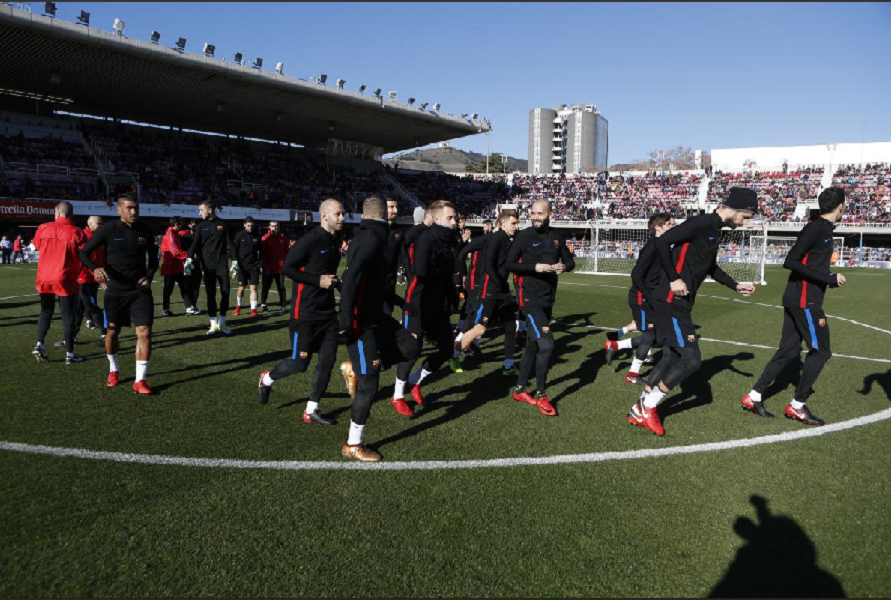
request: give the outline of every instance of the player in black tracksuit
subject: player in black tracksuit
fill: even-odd
[[[395,291],[398,277],[399,271],[402,266],[402,249],[405,236],[403,231],[396,225],[395,219],[388,224],[390,229],[386,251],[388,293],[388,298],[385,302],[384,311],[391,316],[394,306],[390,301],[395,301],[399,298]]]
[[[386,206],[383,200],[373,197],[363,202],[363,219],[347,253],[347,268],[344,272],[341,287],[341,301],[338,316],[338,334],[346,342],[352,368],[357,378],[357,387],[351,410],[351,423],[348,441],[341,449],[345,457],[371,462],[380,460],[380,454],[365,447],[362,442],[364,427],[379,384],[380,370],[404,361],[414,362],[420,354],[421,341],[399,325],[397,321],[382,311],[388,295],[386,250],[389,228],[385,220]]]
[[[429,231],[431,226],[423,222],[408,228],[405,232],[401,250],[401,263],[408,283],[409,285],[414,275],[414,266],[417,243],[421,237]]]
[[[189,297],[193,302],[191,312],[187,310],[187,314],[196,315],[200,314],[200,309],[198,309],[198,300],[200,295],[202,278],[203,274],[200,265],[200,261],[192,261],[190,264],[190,271],[188,275],[185,275]],[[193,245],[195,236],[194,231],[197,226],[197,222],[193,219],[188,223],[189,227],[179,232],[182,249],[188,253]]]
[[[833,227],[841,218],[844,211],[845,192],[840,188],[828,188],[819,195],[820,216],[803,228],[783,265],[791,271],[783,297],[784,316],[781,341],[778,350],[767,365],[751,392],[741,399],[745,409],[765,417],[774,416],[763,408],[762,394],[788,363],[798,357],[803,340],[808,350],[804,363],[801,378],[796,388],[794,399],[786,407],[784,415],[809,425],[820,426],[825,422],[814,416],[805,403],[813,391],[812,387],[826,363],[832,356],[828,321],[822,308],[826,287],[837,287],[846,283],[844,275],[830,273],[833,250]]]
[[[158,250],[151,227],[138,219],[138,203],[125,194],[118,201],[120,219],[107,222],[98,228],[79,253],[79,257],[84,266],[91,270],[97,283],[107,285],[104,300],[105,324],[107,328],[106,349],[110,365],[110,371],[106,385],[111,388],[118,384],[118,364],[119,334],[121,327],[134,326],[137,335],[136,352],[136,376],[133,391],[140,394],[152,394],[146,382],[149,358],[151,354],[151,327],[153,323],[154,308],[151,284],[153,276],[158,267]],[[97,265],[90,256],[99,246],[105,246],[105,266]]]
[[[614,353],[620,350],[631,348],[635,350],[635,355],[629,371],[625,378],[626,383],[640,383],[639,374],[641,368],[656,340],[655,316],[651,307],[655,300],[654,294],[662,273],[663,269],[655,248],[655,239],[674,226],[674,218],[668,213],[656,213],[649,218],[648,227],[651,236],[639,251],[637,260],[631,274],[632,284],[629,290],[628,303],[631,309],[633,321],[642,335],[619,341],[607,340],[605,344],[607,365],[611,364]]]
[[[254,226],[254,219],[248,215],[244,221],[244,229],[238,233],[233,241],[233,246],[235,253],[234,258],[237,264],[237,278],[238,286],[236,296],[236,310],[234,314],[239,314],[245,286],[249,286],[250,296],[251,316],[257,316],[258,298],[258,289],[262,259],[262,238]]]
[[[409,391],[416,402],[423,406],[423,397],[420,386],[424,378],[435,371],[450,358],[453,349],[450,316],[457,308],[458,287],[459,283],[456,269],[457,241],[455,234],[455,209],[450,203],[438,201],[431,205],[434,222],[427,233],[421,235],[414,249],[413,275],[409,280],[403,307],[403,327],[419,339],[427,338],[435,342],[436,348],[434,354],[428,356],[416,372],[409,374],[415,361],[405,361],[399,365],[393,399],[391,404],[399,414],[412,415],[413,411],[404,401],[404,391]]]
[[[516,338],[516,302],[511,293],[509,280],[510,274],[507,267],[510,250],[518,224],[517,212],[510,210],[501,212],[495,233],[485,237],[487,242],[483,253],[483,264],[478,283],[480,290],[474,305],[475,309],[468,317],[468,321],[471,325],[461,342],[462,349],[466,350],[484,334],[493,321],[501,323],[505,329],[505,356],[503,374],[508,375],[519,373],[514,364],[513,356]]]
[[[223,220],[216,216],[213,201],[205,201],[198,206],[203,219],[196,227],[194,239],[189,251],[189,259],[193,260],[198,259],[202,267],[210,321],[210,328],[206,334],[212,335],[221,331],[227,334],[231,333],[225,325],[225,319],[230,299],[230,279],[228,271],[228,254],[236,256],[227,226]],[[218,306],[216,296],[217,286],[219,286],[220,298]]]
[[[507,270],[517,274],[517,281],[519,305],[525,312],[528,325],[527,343],[520,363],[517,384],[513,390],[513,399],[536,405],[545,416],[556,416],[556,411],[551,404],[546,391],[547,374],[554,343],[550,328],[550,320],[555,299],[559,273],[572,271],[575,265],[573,257],[566,244],[564,234],[549,227],[550,207],[548,201],[535,201],[529,211],[533,226],[518,233],[511,246],[507,261]],[[537,391],[534,397],[525,389],[534,365],[536,375]]]
[[[737,228],[758,211],[757,194],[752,189],[733,187],[728,198],[714,213],[692,218],[655,239],[655,247],[664,271],[656,288],[655,301],[650,304],[656,315],[657,342],[664,347],[663,357],[648,377],[646,389],[627,416],[628,422],[648,428],[657,435],[664,435],[664,430],[656,408],[668,392],[701,366],[701,356],[691,314],[697,291],[708,275],[716,281],[746,296],[754,292],[754,285],[738,283],[716,264],[722,227]]]
[[[466,333],[472,329],[475,323],[474,316],[479,307],[479,297],[482,289],[485,249],[489,236],[485,233],[476,237],[461,246],[457,253],[455,268],[460,278],[464,295],[464,301],[460,318],[458,324],[458,334],[454,341],[454,349],[452,357],[449,363],[452,370],[456,372],[463,372],[460,366],[461,346],[461,341]],[[478,343],[471,347],[478,353]],[[469,257],[471,266],[466,265]]]
[[[323,416],[318,411],[319,403],[327,388],[336,359],[338,339],[338,324],[334,290],[338,286],[337,273],[341,258],[340,249],[342,241],[339,233],[343,226],[345,215],[343,205],[333,200],[326,200],[319,209],[321,224],[306,234],[289,250],[282,268],[284,274],[293,280],[292,297],[289,325],[291,355],[276,366],[271,372],[263,371],[260,376],[259,391],[260,403],[267,403],[273,382],[290,375],[302,373],[308,369],[313,353],[318,353],[319,359],[313,376],[310,398],[303,416],[303,422],[334,426],[334,421]]]

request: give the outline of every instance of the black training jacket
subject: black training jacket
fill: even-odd
[[[655,237],[651,237],[641,249],[631,275],[633,283],[629,290],[629,304],[640,306],[646,303],[651,305],[655,299],[655,291],[663,274],[663,268],[655,247]]]
[[[245,230],[241,230],[235,237],[233,244],[235,251],[235,258],[242,269],[247,270],[260,267],[262,255],[262,243],[260,234],[256,230],[250,233]]]
[[[485,249],[483,287],[481,295],[481,300],[492,299],[504,300],[511,297],[509,282],[509,272],[507,266],[508,256],[513,241],[503,230],[499,230],[488,237]]]
[[[342,241],[340,236],[330,234],[319,225],[303,235],[290,249],[282,266],[282,273],[293,280],[292,295],[291,320],[326,320],[336,317],[336,306],[334,292],[335,286],[325,289],[320,286],[320,275],[336,275],[341,259],[340,248]]]
[[[385,319],[392,318],[383,311],[385,300],[395,304],[389,294],[387,279],[386,250],[389,233],[389,225],[384,221],[363,219],[355,236],[350,244],[347,256],[347,267],[343,274],[340,307],[338,315],[338,327],[340,331],[353,330],[357,336],[365,329],[379,324]]]
[[[415,246],[413,276],[409,279],[404,304],[406,309],[416,315],[423,314],[425,318],[450,313],[457,305],[458,286],[460,282],[456,267],[458,241],[452,229],[434,223],[426,234],[420,236]]]
[[[417,242],[423,235],[430,231],[431,227],[422,223],[408,228],[405,232],[401,253],[402,257],[401,262],[407,278],[409,282],[414,274],[414,261]]]
[[[539,273],[535,271],[535,264],[555,264],[562,262],[566,268],[566,272],[572,271],[575,266],[574,259],[565,242],[565,235],[546,224],[540,230],[532,227],[520,231],[515,237],[510,249],[507,260],[507,270],[517,274],[517,287],[519,306],[552,307],[555,301],[558,278],[556,273]]]
[[[819,218],[804,227],[786,258],[783,267],[791,271],[783,297],[783,306],[790,308],[822,308],[826,287],[838,287],[837,275],[830,273],[833,251],[833,224],[825,218]]]
[[[236,256],[229,233],[228,227],[223,220],[215,216],[211,219],[204,219],[195,226],[195,236],[188,256],[194,260],[197,256],[203,268],[214,270],[228,268],[227,253],[231,252],[232,258]]]
[[[481,289],[482,281],[482,277],[484,262],[484,255],[486,244],[491,236],[487,234],[483,234],[474,238],[459,249],[455,267],[462,278],[466,277],[466,289],[469,291]],[[468,270],[467,261],[468,255],[470,258],[470,267]]]
[[[122,292],[137,290],[139,279],[147,278],[150,284],[159,263],[158,250],[152,230],[146,223],[138,221],[129,226],[119,219],[105,223],[97,229],[78,254],[82,264],[93,271],[102,267],[91,260],[91,253],[100,246],[105,246],[106,252],[105,270],[109,277],[108,290]]]

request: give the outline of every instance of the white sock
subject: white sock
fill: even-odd
[[[618,341],[618,349],[631,349],[632,347],[632,338],[628,338],[620,341]]]
[[[211,327],[216,326],[218,322],[218,318],[216,317],[209,317],[209,319]]]
[[[218,318],[218,322],[220,327],[224,327],[225,325],[225,315],[223,315]]]
[[[350,445],[357,445],[362,443],[362,439],[363,435],[364,425],[358,425],[351,421],[350,424],[349,434],[347,444]]]
[[[657,407],[658,405],[666,395],[666,393],[662,391],[660,387],[655,386],[652,391],[648,393],[644,399],[644,406],[648,409],[652,409]]]
[[[274,382],[274,380],[270,377],[270,373],[267,372],[264,376],[262,381],[265,386],[272,386]]]
[[[66,352],[66,357],[69,358],[73,358],[75,355],[75,353],[73,352]]]
[[[256,300],[252,300],[251,299],[250,304],[252,310],[256,310],[257,308],[258,303]]]
[[[136,359],[136,376],[135,381],[138,382],[146,379],[149,362],[148,360],[142,361]]]
[[[805,402],[800,402],[796,400],[793,399],[790,403],[793,409],[798,410],[802,409],[805,405]]]
[[[243,296],[237,296],[236,299],[236,304],[239,309],[242,303]]]
[[[421,366],[418,370],[409,377],[409,382],[413,385],[420,385],[424,378],[425,378],[433,372],[428,371]]]
[[[394,398],[399,399],[404,398],[404,388],[406,384],[406,381],[402,381],[397,378],[395,382],[394,391]]]
[[[751,390],[748,395],[753,402],[761,402],[762,400],[762,394],[754,390]]]
[[[454,340],[456,344],[460,342],[463,338],[464,337],[464,333],[462,332],[456,336],[455,340]]]
[[[319,402],[309,401],[308,400],[305,411],[307,414],[311,414],[317,411],[319,407]]]
[[[639,374],[641,368],[643,364],[643,361],[638,359],[635,357],[632,362],[629,372]]]
[[[106,354],[110,365],[110,372],[118,372],[119,370],[118,358],[118,354]]]
[[[508,358],[504,360],[504,369],[509,369],[513,367],[514,365],[514,361],[512,358]]]

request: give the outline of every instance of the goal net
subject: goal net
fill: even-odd
[[[766,241],[765,252],[765,263],[772,265],[779,265],[783,264],[789,252],[793,246],[797,238],[788,236],[768,236]],[[844,253],[844,237],[833,237],[833,244],[834,253],[832,259],[832,264],[838,263],[841,267],[841,262],[848,258]]]
[[[589,222],[589,242],[577,245],[576,256],[585,260],[579,273],[590,274],[629,275],[635,264],[640,250],[649,238],[646,221],[628,221],[620,223]],[[735,229],[723,229],[717,260],[720,267],[738,282],[748,282],[764,284],[765,232],[761,227],[756,225]]]

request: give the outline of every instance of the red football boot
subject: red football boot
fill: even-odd
[[[627,419],[629,423],[643,427],[651,431],[658,436],[663,436],[665,432],[660,420],[657,409],[648,409],[643,405],[643,401],[639,400],[632,408],[628,414]]]
[[[403,398],[397,398],[393,397],[391,400],[390,404],[398,414],[406,416],[413,416],[414,413],[411,407],[410,408]]]
[[[149,395],[153,393],[151,389],[148,386],[146,380],[141,380],[134,383],[132,388],[133,392],[138,394],[145,395]]]
[[[239,316],[240,314],[240,306],[237,306],[234,310],[232,314],[234,316]]]
[[[414,402],[415,402],[420,406],[424,406],[424,399],[421,390],[420,385],[415,385],[408,383],[406,385],[406,389],[410,394]]]
[[[251,309],[250,314],[251,317],[258,317],[259,315],[258,311],[255,309]]]
[[[534,405],[538,404],[535,398],[524,388],[518,386],[513,389],[512,397],[515,401],[524,402]]]
[[[118,375],[119,375],[118,371],[111,371],[108,375],[106,383],[107,387],[116,387],[118,384]]]
[[[541,392],[537,392],[535,396],[535,402],[539,409],[542,414],[546,416],[557,416],[557,411],[552,405],[549,398]]]

